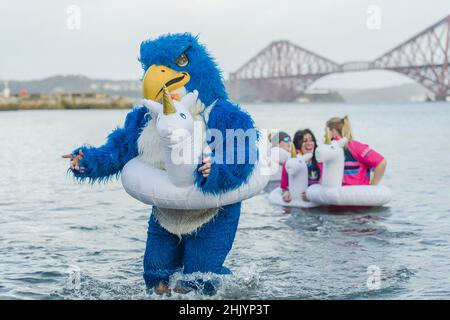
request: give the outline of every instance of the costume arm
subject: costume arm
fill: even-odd
[[[69,168],[77,180],[82,181],[88,180],[90,183],[99,182],[106,182],[113,176],[118,176],[126,163],[130,160],[138,155],[137,140],[142,129],[148,120],[146,116],[149,110],[145,107],[135,107],[127,116],[123,128],[117,128],[108,135],[106,143],[99,147],[83,146],[76,149],[71,153],[76,156],[80,150],[83,152],[83,158],[79,164],[79,168],[84,168],[83,173]]]
[[[242,110],[238,106],[227,101],[219,100],[215,104],[209,115],[208,125],[209,133],[208,142],[212,152],[212,165],[210,174],[207,178],[203,178],[203,175],[197,171],[195,181],[196,185],[205,193],[219,194],[236,189],[243,184],[247,182],[255,166],[258,156],[257,141],[258,143],[259,134],[250,115]]]

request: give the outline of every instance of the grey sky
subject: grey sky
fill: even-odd
[[[226,75],[239,67],[265,46],[273,40],[286,39],[340,63],[352,60],[371,60],[450,13],[450,0],[376,0],[316,0],[312,1],[286,0],[193,0],[162,0],[156,1],[120,0],[65,0],[61,1],[1,0],[0,7],[0,79],[30,79],[41,78],[57,74],[83,74],[95,78],[136,79],[142,76],[138,59],[140,41],[169,32],[186,32],[199,33],[201,41],[207,45]],[[317,86],[343,87],[373,87],[410,82],[407,78],[387,72],[365,72],[329,76],[317,82]],[[74,4],[81,8],[81,29],[71,31],[67,26],[67,7]],[[367,29],[366,22],[368,17],[367,8],[371,5],[377,5],[381,10],[381,28],[377,30]]]

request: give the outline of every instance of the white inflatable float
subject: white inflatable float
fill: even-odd
[[[376,185],[342,186],[345,159],[343,148],[347,142],[345,138],[338,141],[333,141],[328,144],[323,144],[316,149],[316,160],[323,163],[323,169],[321,183],[308,187],[308,175],[306,162],[310,159],[311,155],[300,156],[290,159],[286,162],[286,168],[289,178],[289,188],[292,198],[291,202],[285,202],[282,198],[282,191],[279,187],[271,192],[269,196],[269,203],[289,207],[309,208],[328,205],[348,207],[364,207],[381,206],[387,203],[391,200],[392,196],[390,189],[384,186]],[[306,202],[301,199],[301,192],[305,192],[309,202]]]
[[[284,149],[281,148],[277,146],[272,148],[271,148],[269,152],[269,157],[268,157],[271,163],[271,169],[275,171],[274,172],[270,177],[270,182],[279,182],[281,179],[282,170],[282,166],[284,162],[288,160],[290,156],[290,153]]]
[[[320,185],[313,185],[306,189],[307,198],[318,205],[355,206],[381,206],[387,203],[391,200],[392,196],[390,189],[385,186],[375,185],[342,186],[345,158],[343,148],[347,144],[347,139],[343,139],[319,146],[316,150],[316,160],[323,163],[322,181]]]
[[[271,204],[291,207],[309,208],[317,206],[314,202],[305,202],[301,197],[301,195],[308,187],[308,171],[306,162],[312,158],[312,154],[296,155],[294,149],[290,157],[286,162],[286,169],[289,179],[289,188],[292,198],[291,202],[285,202],[282,197],[283,190],[279,186],[269,194],[269,201]]]
[[[169,209],[202,209],[215,208],[245,200],[257,194],[266,186],[270,177],[269,170],[265,161],[261,155],[247,183],[236,189],[216,196],[204,193],[194,185],[194,174],[202,154],[202,148],[197,146],[193,135],[194,129],[194,121],[189,111],[188,107],[194,104],[197,100],[198,92],[188,93],[180,102],[172,100],[166,90],[163,97],[163,105],[147,99],[146,104],[157,119],[156,127],[164,148],[166,170],[157,169],[146,164],[135,158],[128,162],[124,167],[121,174],[122,184],[127,193],[136,199],[146,204]]]

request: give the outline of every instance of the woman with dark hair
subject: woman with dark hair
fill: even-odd
[[[294,137],[293,142],[295,146],[297,153],[304,154],[311,153],[314,155],[308,163],[307,161],[308,169],[308,185],[317,184],[320,180],[322,168],[322,164],[317,162],[315,155],[315,151],[317,146],[316,139],[314,135],[310,129],[305,129],[303,130],[299,130],[295,133]],[[284,164],[282,168],[282,172],[280,186],[282,190],[282,197],[285,202],[289,202],[292,200],[292,196],[289,190],[289,184],[288,175]],[[305,194],[302,195],[303,200],[307,201]]]

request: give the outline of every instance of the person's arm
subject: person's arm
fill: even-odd
[[[203,173],[197,170],[195,177],[195,183],[203,192],[213,194],[219,194],[236,189],[248,180],[255,166],[255,160],[258,156],[257,141],[258,143],[258,132],[254,125],[253,121],[249,114],[241,110],[238,106],[227,101],[218,100],[209,114],[208,127],[212,136],[212,141],[208,141],[210,145],[212,153],[211,157],[212,161],[208,176],[204,177]],[[235,134],[241,134],[243,133],[250,133],[245,139],[243,143],[240,138],[235,138]],[[248,129],[253,129],[252,133]],[[199,165],[199,169],[204,165]],[[239,129],[240,133],[235,131]],[[221,135],[217,138],[215,135]]]
[[[370,168],[375,168],[374,172],[374,176],[371,183],[373,186],[379,183],[383,176],[386,168],[387,163],[384,157],[376,151],[366,144],[364,144],[353,140],[347,144],[350,152],[358,159],[358,161],[364,164]]]
[[[71,159],[71,165],[70,170],[78,181],[83,181],[87,180],[91,183],[98,182],[106,182],[112,177],[118,175],[127,162],[138,155],[137,140],[142,129],[148,120],[145,115],[150,111],[145,107],[135,107],[127,116],[123,128],[117,128],[110,133],[105,144],[99,147],[83,146],[76,149],[70,154],[62,157]]]
[[[377,185],[382,178],[384,174],[387,164],[386,160],[384,158],[376,167],[374,171],[373,179],[372,180],[372,185]]]

